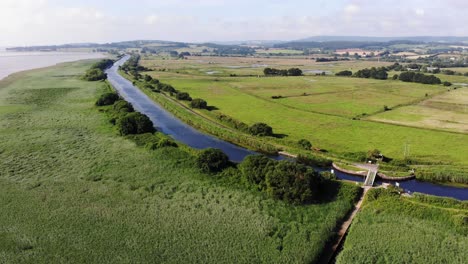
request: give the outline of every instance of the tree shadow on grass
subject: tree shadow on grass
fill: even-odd
[[[278,138],[282,139],[280,138],[285,138],[289,136],[286,134],[273,134],[272,137]]]
[[[215,106],[207,106],[207,108],[205,108],[209,111],[219,110],[220,109]]]

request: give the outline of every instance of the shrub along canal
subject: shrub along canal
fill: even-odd
[[[132,104],[136,110],[148,116],[154,124],[158,130],[191,147],[197,149],[203,149],[211,147],[220,149],[229,156],[232,161],[239,162],[249,155],[255,154],[255,152],[248,150],[199,131],[183,122],[151,99],[136,87],[128,80],[123,77],[118,73],[119,67],[125,63],[131,56],[126,55],[107,70],[108,80],[117,91],[124,99]],[[468,200],[468,188],[464,188],[441,185],[415,180],[400,182],[400,187],[409,192],[418,192],[432,195],[450,197],[462,200]],[[335,172],[337,178],[359,182],[363,182],[364,178],[340,172]],[[279,156],[274,158],[279,160],[284,158]],[[378,180],[376,184],[380,184],[383,182]]]

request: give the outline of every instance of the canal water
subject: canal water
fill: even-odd
[[[108,80],[122,97],[133,105],[136,110],[145,114],[152,120],[158,130],[191,147],[197,149],[203,149],[211,147],[220,149],[229,156],[230,159],[235,162],[240,162],[247,156],[256,153],[246,149],[201,132],[186,124],[152,100],[129,81],[120,75],[118,72],[119,67],[129,59],[128,55],[115,63],[111,68],[106,71],[108,75]],[[450,197],[462,200],[468,200],[468,188],[462,188],[440,185],[414,180],[400,182],[400,187],[409,192],[418,192],[432,195]],[[348,180],[358,182],[363,182],[364,178],[334,171],[338,179]],[[279,160],[286,158],[280,157],[273,157]],[[382,184],[382,181],[377,181],[376,184]],[[393,181],[388,183],[394,184]]]

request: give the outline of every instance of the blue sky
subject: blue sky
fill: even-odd
[[[400,36],[419,36],[424,35],[447,36],[468,36],[468,0],[409,0],[405,1],[371,0],[244,0],[231,1],[225,0],[142,0],[136,1],[118,0],[0,0],[0,46],[51,44],[86,42],[107,42],[140,39],[153,39],[200,42],[206,41],[255,40],[291,40],[320,35]]]

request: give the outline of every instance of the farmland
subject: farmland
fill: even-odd
[[[187,92],[194,98],[202,98],[217,109],[213,111],[196,110],[202,115],[214,120],[216,114],[221,113],[246,123],[264,122],[272,126],[277,134],[286,135],[281,138],[269,138],[271,142],[284,149],[295,151],[297,141],[303,138],[312,142],[313,146],[327,151],[330,156],[343,158],[377,148],[386,156],[395,159],[402,160],[406,158],[404,148],[406,144],[411,144],[411,157],[414,165],[423,165],[427,171],[433,165],[450,165],[452,169],[460,171],[467,165],[468,156],[467,145],[462,143],[468,141],[464,123],[465,113],[455,110],[463,106],[455,100],[465,93],[465,88],[454,89],[441,86],[402,82],[397,80],[377,80],[330,76],[336,72],[349,69],[355,70],[373,66],[384,66],[389,64],[369,60],[355,61],[341,61],[324,63],[302,58],[265,58],[191,57],[185,60],[177,60],[158,57],[146,57],[141,60],[141,64],[154,70],[145,73],[165,83],[170,84],[182,92]],[[297,77],[263,77],[261,66],[279,68],[297,67],[317,71],[313,72],[304,71],[305,76]],[[468,78],[463,76],[450,76],[439,74],[441,80],[464,82]],[[442,109],[427,107],[441,100],[446,100]],[[444,124],[430,121],[430,118],[436,118],[443,117]],[[328,75],[317,74],[326,70]],[[425,107],[423,112],[418,107]]]
[[[107,263],[126,262],[171,263],[192,262],[215,263],[235,261],[239,263],[265,262],[270,263],[310,263],[318,258],[327,240],[334,235],[333,229],[351,208],[356,194],[356,186],[336,182],[330,187],[327,199],[320,203],[301,206],[294,206],[271,198],[255,190],[249,189],[238,183],[234,176],[206,175],[196,168],[195,157],[185,148],[166,147],[152,151],[139,147],[129,138],[121,137],[111,125],[107,115],[94,106],[97,97],[109,89],[105,82],[85,82],[79,78],[92,63],[88,61],[63,64],[58,66],[14,75],[0,82],[0,202],[0,262],[10,263],[91,262]]]
[[[468,256],[466,249],[468,245],[468,228],[467,224],[468,214],[468,203],[451,200],[417,195],[411,198],[402,197],[389,191],[380,189],[374,189],[369,192],[364,207],[353,222],[346,240],[343,250],[337,259],[337,263],[465,263]]]

